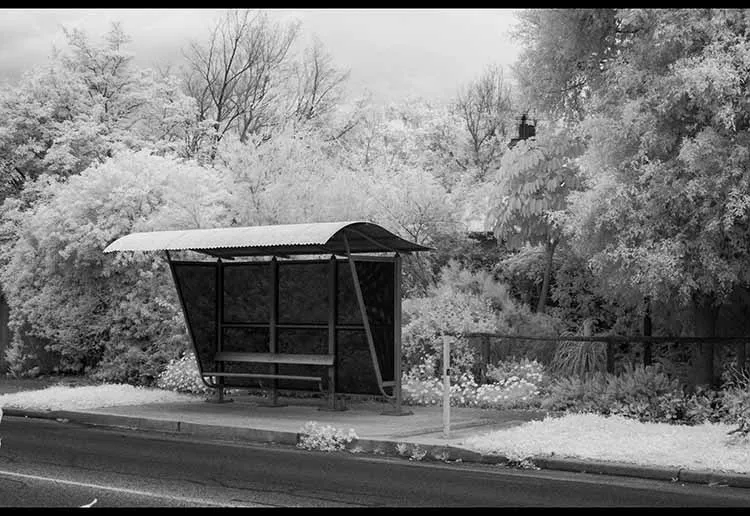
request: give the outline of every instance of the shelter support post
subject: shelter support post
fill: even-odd
[[[277,258],[273,257],[271,261],[271,278],[269,336],[269,352],[273,354],[278,353],[278,329],[279,267]],[[287,405],[279,401],[278,396],[278,382],[277,378],[272,378],[269,400],[262,406],[273,407],[283,407]],[[271,375],[276,376],[279,374],[279,367],[278,363],[273,363],[269,365]]]
[[[337,338],[336,331],[337,309],[337,293],[338,289],[337,278],[337,265],[335,255],[332,255],[328,264],[328,301],[329,305],[328,316],[328,354],[337,357]],[[319,410],[340,411],[346,410],[344,400],[337,400],[336,391],[337,379],[337,369],[336,360],[335,358],[333,364],[327,367],[328,386],[325,406],[319,407]]]
[[[393,392],[395,399],[395,404],[394,408],[383,412],[383,415],[410,415],[414,413],[409,410],[404,410],[402,406],[402,372],[401,329],[402,321],[401,292],[402,260],[400,255],[396,254],[394,260],[394,276],[393,280],[394,288],[394,312],[393,316],[394,360],[394,381]]]
[[[216,319],[215,323],[216,339],[216,352],[221,352],[223,345],[223,304],[224,306],[223,268],[222,259],[218,258],[216,268],[216,294],[215,313]],[[216,378],[216,387],[214,397],[207,399],[206,402],[219,403],[225,403],[232,402],[233,399],[225,397],[224,386],[224,377],[220,376]],[[218,363],[218,372],[224,372],[224,363]]]

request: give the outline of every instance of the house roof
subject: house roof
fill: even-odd
[[[345,237],[352,253],[385,252],[395,252],[406,253],[431,250],[430,248],[405,240],[375,223],[360,221],[335,222],[201,229],[145,232],[133,233],[117,239],[105,248],[104,253],[119,251],[167,251],[190,250],[222,258],[246,256],[299,255],[306,254],[346,254]]]

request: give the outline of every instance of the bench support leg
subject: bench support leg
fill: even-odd
[[[337,398],[335,391],[333,382],[329,381],[328,388],[326,396],[326,404],[319,407],[319,410],[324,411],[343,411],[347,410],[346,404],[344,399]],[[335,373],[331,372],[331,376]],[[322,384],[321,389],[322,391]]]
[[[269,397],[268,401],[259,404],[265,407],[284,407],[288,404],[279,401],[278,396],[277,380],[273,378],[271,388],[269,393]],[[278,372],[278,366],[274,364],[272,373],[277,374]]]
[[[278,391],[274,388],[269,392],[269,401],[259,403],[259,405],[266,407],[285,407],[289,405],[278,400]]]
[[[402,398],[400,385],[394,385],[394,398],[392,408],[384,410],[380,415],[391,415],[400,416],[411,415],[414,413],[412,411],[404,408],[402,404]]]
[[[213,403],[227,403],[235,401],[230,398],[225,397],[223,381],[219,380],[217,388],[214,391],[213,396],[205,400],[206,402]]]

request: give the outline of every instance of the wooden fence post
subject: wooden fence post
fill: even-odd
[[[646,302],[644,318],[643,319],[643,336],[650,337],[652,334],[652,324],[650,310],[650,300],[647,296],[644,302]],[[643,363],[644,367],[652,364],[652,347],[650,341],[643,341]]]
[[[615,370],[614,343],[611,339],[606,339],[606,362],[607,372],[613,374]]]

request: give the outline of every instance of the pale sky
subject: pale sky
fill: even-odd
[[[502,65],[510,79],[509,66],[515,61],[519,48],[509,37],[508,31],[515,22],[515,11],[508,9],[267,9],[270,15],[283,19],[298,19],[302,24],[302,39],[307,42],[314,34],[320,39],[338,67],[350,70],[349,93],[356,96],[368,90],[379,100],[399,100],[408,96],[432,99],[452,98],[459,87],[478,76],[489,64]],[[132,37],[130,48],[139,67],[182,63],[181,51],[191,39],[205,40],[208,29],[223,11],[218,9],[0,9],[0,80],[15,81],[23,71],[47,62],[54,46],[66,48],[62,27],[84,29],[95,43],[109,28],[112,21],[120,21],[126,33]]]

